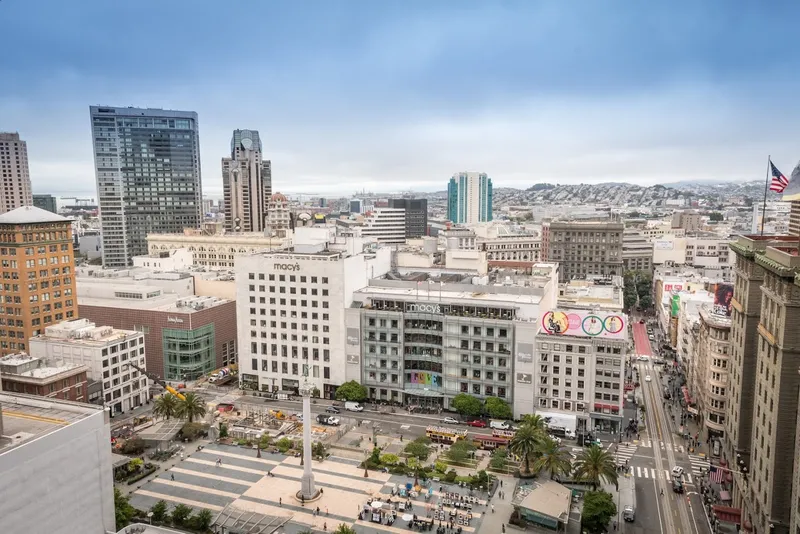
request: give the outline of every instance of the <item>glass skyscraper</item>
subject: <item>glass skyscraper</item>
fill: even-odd
[[[454,223],[461,224],[472,224],[480,222],[487,222],[492,220],[492,181],[485,173],[467,172],[454,174],[448,185],[448,198],[447,211],[448,219]]]
[[[195,112],[149,109],[90,106],[90,112],[102,237],[102,258],[104,267],[122,267],[130,265],[132,256],[147,254],[147,233],[177,233],[186,228],[199,228],[202,221],[202,201],[198,117]]]

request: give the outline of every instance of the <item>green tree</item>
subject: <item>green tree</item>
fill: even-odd
[[[136,509],[132,506],[129,503],[128,497],[124,496],[118,488],[114,488],[115,519],[117,530],[120,530],[130,523],[131,519],[136,515]]]
[[[459,440],[451,446],[447,453],[447,457],[453,462],[462,463],[469,459],[472,455],[472,454],[476,449],[475,445],[465,440]]]
[[[347,525],[343,523],[337,527],[333,534],[357,534],[357,533],[354,529]]]
[[[538,451],[539,455],[533,463],[533,470],[538,473],[544,471],[550,472],[550,480],[554,479],[558,475],[567,475],[571,469],[571,463],[569,454],[554,440],[548,436],[545,436],[540,443]]]
[[[138,458],[134,458],[130,460],[128,464],[127,469],[129,473],[133,473],[137,471],[142,467],[144,463],[142,459]]]
[[[228,427],[223,422],[219,422],[219,438],[227,438],[228,436]]]
[[[152,520],[158,522],[162,522],[166,519],[168,511],[168,506],[165,500],[159,500],[156,504],[151,507],[150,512],[152,512]]]
[[[380,464],[390,466],[398,464],[399,462],[399,456],[394,454],[388,453],[380,456]]]
[[[191,508],[183,504],[178,504],[172,511],[171,516],[173,524],[177,526],[182,526],[186,523],[192,512]]]
[[[537,414],[528,414],[522,417],[522,424],[525,425],[530,426],[536,430],[540,431],[544,433],[546,429],[546,422],[543,417]]]
[[[451,407],[456,411],[463,416],[470,416],[475,417],[480,415],[483,411],[483,405],[479,399],[465,393],[460,393],[455,396],[451,402]]]
[[[618,485],[618,474],[613,456],[595,444],[580,453],[574,465],[574,473],[577,479],[590,483],[595,491],[602,481]]]
[[[722,213],[718,212],[714,211],[716,212],[711,212],[709,215],[709,221],[712,222],[720,222],[724,220],[724,216]]]
[[[506,467],[508,460],[508,451],[504,448],[496,449],[492,456],[490,460],[489,465],[492,469],[498,470],[502,470]]]
[[[611,520],[617,513],[617,509],[613,497],[610,493],[603,491],[593,491],[585,493],[582,515],[582,529],[591,534],[601,534],[606,532],[606,528]]]
[[[213,519],[213,515],[211,511],[207,509],[201,509],[198,513],[191,517],[189,522],[194,529],[204,532],[208,530],[210,527]]]
[[[418,439],[407,444],[405,448],[405,453],[412,457],[423,461],[427,459],[430,454],[430,448],[425,441],[420,441],[422,440]]]
[[[258,445],[259,449],[264,449],[268,448],[270,444],[272,439],[270,435],[266,433],[264,433],[259,440]]]
[[[641,296],[639,300],[639,305],[644,309],[648,309],[652,307],[653,303],[652,298],[650,294],[646,294],[642,296]]]
[[[509,446],[511,451],[522,459],[521,473],[531,473],[531,466],[533,462],[538,455],[540,443],[543,438],[543,433],[531,426],[527,425],[523,425],[515,434],[511,440]]]
[[[207,412],[207,406],[205,400],[193,392],[189,392],[184,394],[184,399],[179,400],[177,407],[176,414],[179,418],[186,419],[190,424],[197,418],[201,418],[205,416]]]
[[[497,397],[488,397],[485,402],[485,407],[486,411],[490,417],[498,419],[509,419],[513,418],[513,413],[508,403]]]
[[[336,399],[342,401],[360,402],[368,398],[368,393],[367,388],[354,380],[350,380],[352,381],[346,382],[337,388],[335,395]]]
[[[153,408],[153,414],[157,416],[168,420],[169,419],[177,415],[178,403],[178,398],[171,394],[165,393],[155,398]]]

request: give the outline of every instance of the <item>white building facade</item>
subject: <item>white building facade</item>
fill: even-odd
[[[361,235],[366,238],[372,239],[381,244],[402,244],[406,242],[405,234],[406,216],[405,209],[399,208],[377,208],[368,214],[364,221],[364,226],[361,231]]]
[[[148,379],[129,364],[132,363],[145,370],[145,352],[144,333],[135,331],[115,329],[109,326],[97,326],[85,318],[60,323],[45,328],[45,334],[30,339],[30,350],[31,356],[81,365],[88,367],[88,377],[102,383],[104,404],[114,415],[124,413],[144,404],[148,399]]]

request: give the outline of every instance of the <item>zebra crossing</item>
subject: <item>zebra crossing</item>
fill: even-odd
[[[672,443],[666,443],[666,445],[663,441],[641,440],[638,443],[638,445],[644,448],[653,448],[657,444],[661,450],[666,450],[669,446],[674,452],[683,454],[686,451],[684,445],[680,445]]]
[[[692,454],[689,454],[689,459],[692,467],[692,471],[696,477],[700,477],[704,473],[708,472],[710,464],[710,461],[704,456]]]
[[[630,468],[630,473],[637,478],[648,479],[657,479],[672,480],[672,475],[669,469],[660,470],[653,468],[635,466]],[[692,475],[688,473],[684,473],[683,478],[684,482],[688,484],[693,484],[694,480]]]
[[[634,455],[638,447],[637,445],[633,444],[621,444],[617,444],[615,450],[613,451],[618,466],[624,466]]]

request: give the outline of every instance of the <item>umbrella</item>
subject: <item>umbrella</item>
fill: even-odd
[[[413,515],[411,514],[404,514],[401,518],[405,521],[410,521],[413,519]]]
[[[380,509],[383,505],[384,503],[380,501],[373,501],[371,504],[372,508],[376,509]]]

